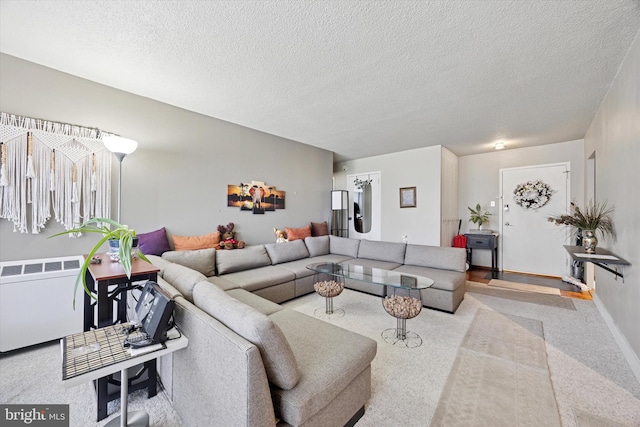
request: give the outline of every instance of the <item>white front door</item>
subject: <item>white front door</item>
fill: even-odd
[[[567,213],[569,206],[569,163],[561,163],[528,167],[500,169],[502,207],[501,212],[501,257],[503,270],[554,276],[562,276],[569,274],[569,261],[567,253],[563,246],[569,242],[567,229],[547,221],[548,216]],[[539,180],[550,187],[553,192],[544,206],[537,208],[527,208],[518,204],[514,190],[520,185]],[[524,200],[529,200],[538,193],[535,189],[524,196]]]
[[[350,200],[349,215],[352,219],[349,223],[349,237],[353,238],[379,241],[381,238],[381,172],[364,173],[352,174],[347,176],[349,193],[354,197]],[[364,191],[355,184],[356,179],[369,182],[369,188]]]

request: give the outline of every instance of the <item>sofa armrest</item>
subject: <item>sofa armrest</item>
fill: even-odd
[[[187,348],[174,353],[173,364],[173,404],[185,425],[211,425],[213,419],[224,420],[226,425],[243,426],[275,426],[275,416],[265,369],[258,348],[183,298],[177,298],[176,303],[175,316],[177,324],[182,332],[189,340]]]

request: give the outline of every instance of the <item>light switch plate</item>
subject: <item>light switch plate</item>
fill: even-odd
[[[495,201],[491,201],[490,204],[491,207],[495,207],[496,205]]]

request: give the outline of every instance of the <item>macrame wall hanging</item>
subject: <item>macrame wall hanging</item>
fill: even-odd
[[[0,119],[0,218],[6,218],[14,224],[14,231],[38,234],[52,216],[67,230],[75,227],[91,217],[110,217],[110,182],[112,153],[103,146],[100,130],[13,115],[2,112]]]

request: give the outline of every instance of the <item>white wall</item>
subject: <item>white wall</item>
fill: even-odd
[[[500,231],[499,218],[500,195],[499,174],[500,168],[507,168],[566,162],[570,162],[571,174],[571,199],[581,205],[583,201],[584,189],[584,140],[578,140],[534,147],[510,149],[475,155],[459,157],[459,199],[458,208],[460,217],[463,221],[462,232],[477,228],[475,224],[468,222],[469,216],[468,206],[475,207],[479,202],[483,209],[491,212],[490,223],[482,227]],[[487,250],[478,250],[473,252],[473,264],[491,267],[491,252]],[[490,201],[496,201],[496,207],[490,207]]]
[[[441,146],[433,146],[424,148],[365,158],[336,164],[334,170],[335,189],[347,189],[347,174],[353,174],[376,171],[381,171],[382,203],[382,231],[381,240],[386,241],[401,242],[403,234],[407,234],[409,243],[440,246],[440,206]],[[399,188],[416,186],[416,208],[399,208]],[[349,194],[351,204],[354,196]],[[343,170],[346,165],[347,170]]]
[[[329,220],[333,162],[331,152],[198,114],[82,79],[3,54],[0,58],[0,111],[101,129],[138,140],[140,144],[138,150],[123,160],[122,221],[139,232],[151,231],[164,226],[172,234],[193,235],[214,232],[219,224],[236,223],[238,237],[250,243],[261,243],[274,240],[273,227],[299,227],[309,223]],[[53,219],[40,235],[13,233],[12,223],[2,218],[0,222],[0,260],[25,259],[86,253],[97,240],[94,235],[78,239],[46,238],[62,229]],[[259,215],[226,206],[227,185],[253,180],[263,181],[286,192],[286,209]],[[113,213],[116,209],[117,161],[113,159]]]
[[[625,280],[615,280],[613,275],[599,268],[595,268],[597,284],[595,295],[614,323],[614,327],[628,343],[627,348],[622,344],[623,350],[628,349],[635,361],[632,366],[640,380],[640,296],[640,109],[640,32],[639,32],[585,136],[585,161],[595,150],[596,156],[596,194],[598,201],[606,200],[615,206],[613,218],[618,235],[617,242],[605,242],[601,245],[630,262],[631,266],[624,269]]]

